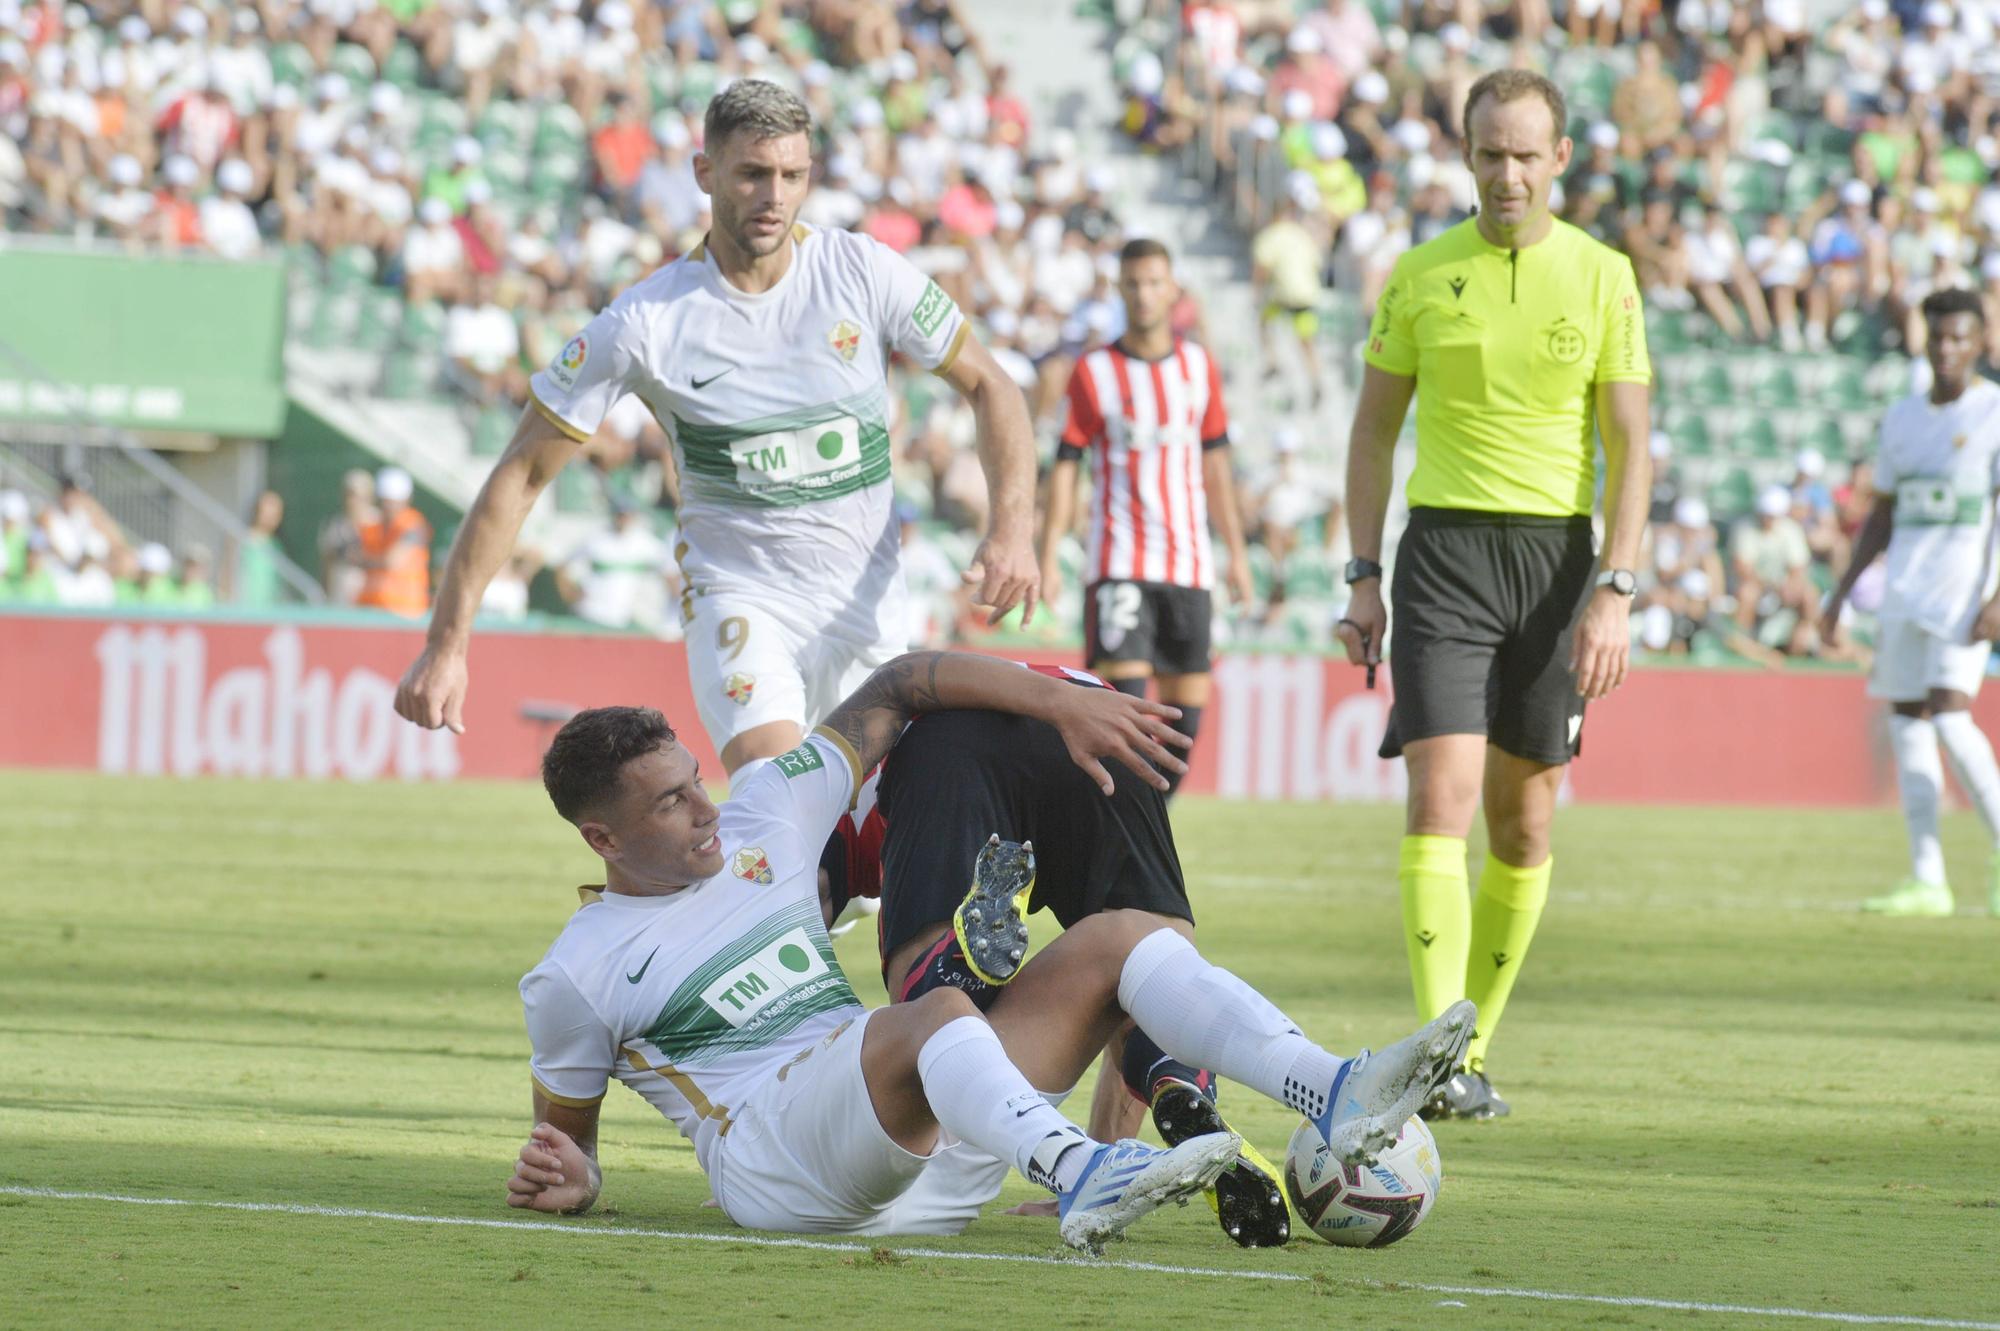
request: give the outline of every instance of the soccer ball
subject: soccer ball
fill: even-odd
[[[1395,1142],[1372,1167],[1344,1165],[1334,1157],[1312,1123],[1302,1121],[1292,1137],[1285,1157],[1284,1184],[1291,1203],[1313,1233],[1325,1241],[1339,1246],[1378,1247],[1395,1243],[1415,1229],[1430,1212],[1442,1184],[1437,1144],[1424,1122],[1412,1116]]]

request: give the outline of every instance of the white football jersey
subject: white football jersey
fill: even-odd
[[[609,305],[530,382],[535,401],[551,420],[578,441],[587,439],[624,394],[638,394],[673,439],[681,484],[682,562],[693,595],[724,588],[816,604],[878,601],[897,576],[899,533],[891,518],[889,415],[886,369],[892,351],[937,374],[950,369],[968,332],[965,318],[945,292],[895,251],[866,235],[797,225],[792,264],[773,289],[753,296],[730,285],[702,246],[635,284]]]
[[[816,1045],[864,1011],[837,963],[821,917],[817,867],[829,834],[852,800],[859,782],[856,761],[846,742],[822,729],[753,774],[721,809],[722,873],[670,895],[649,897],[593,892],[520,986],[532,1048],[531,1071],[538,1089],[554,1103],[583,1107],[600,1100],[613,1076],[644,1096],[688,1137],[705,1172],[736,1104],[800,1053]]]
[[[1950,404],[1934,406],[1927,392],[1914,393],[1891,405],[1882,422],[1874,482],[1878,491],[1895,495],[1894,526],[1887,552],[1884,615],[1906,618],[1937,635],[1961,640],[1970,629],[1990,583],[1994,493],[2000,481],[2000,388],[1981,378]]]

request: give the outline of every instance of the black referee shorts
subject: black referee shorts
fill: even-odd
[[[1510,755],[1550,765],[1564,765],[1579,752],[1584,706],[1569,667],[1575,623],[1593,588],[1596,555],[1589,517],[1545,517],[1417,507],[1398,549],[1393,581],[1389,662],[1396,694],[1380,756],[1400,757],[1404,743],[1449,734],[1479,734]]]
[[[1110,765],[1116,792],[1107,798],[1071,760],[1058,732],[1045,722],[1008,714],[965,710],[926,713],[910,725],[886,759],[877,795],[884,820],[882,905],[879,922],[882,956],[886,959],[927,925],[950,920],[970,886],[975,858],[990,834],[1033,843],[1038,874],[1028,910],[1050,910],[1065,928],[1101,910],[1132,908],[1193,921],[1163,796],[1124,767]]]

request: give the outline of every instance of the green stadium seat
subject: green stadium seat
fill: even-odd
[[[359,303],[359,316],[353,336],[353,345],[361,349],[378,353],[388,351],[397,341],[403,302],[397,292],[379,290],[362,298]]]
[[[1755,487],[1748,471],[1741,467],[1733,467],[1709,489],[1708,501],[1712,516],[1717,525],[1725,528],[1734,521],[1750,512],[1754,501]]]
[[[1686,385],[1685,391],[1690,402],[1696,405],[1718,406],[1733,405],[1737,400],[1737,391],[1730,379],[1727,364],[1710,360],[1704,362]]]
[[[505,450],[514,430],[516,418],[514,414],[501,407],[490,407],[479,415],[472,433],[471,450],[475,455],[485,457],[497,456]]]
[[[399,40],[391,49],[383,63],[381,78],[409,92],[417,88],[422,72],[421,55],[412,43]]]
[[[316,71],[311,55],[305,46],[297,42],[285,42],[270,48],[269,57],[274,82],[300,88],[311,80]]]
[[[1690,412],[1672,421],[1666,429],[1676,455],[1693,459],[1704,459],[1714,455],[1715,449],[1706,418],[1698,413]]]
[[[1650,351],[1659,356],[1675,356],[1689,349],[1693,344],[1686,316],[1680,311],[1658,310],[1649,312],[1647,334]]]
[[[342,74],[355,87],[364,91],[377,80],[378,72],[375,59],[366,48],[354,43],[339,43],[333,51],[327,63],[330,71]]]
[[[1837,460],[1848,456],[1849,449],[1839,416],[1832,414],[1815,414],[1803,420],[1794,442],[1800,448],[1813,448],[1830,460]]]
[[[1759,406],[1776,410],[1791,410],[1799,405],[1802,394],[1791,367],[1782,361],[1769,365],[1768,371],[1752,390],[1752,400]]]
[[[441,363],[434,357],[408,353],[400,353],[384,357],[381,390],[384,397],[400,400],[420,399],[432,396]]]
[[[377,276],[377,262],[373,251],[362,245],[349,245],[336,250],[329,256],[327,264],[327,284],[334,292],[343,292],[373,285]]]
[[[556,506],[560,513],[591,513],[600,511],[603,506],[602,499],[592,468],[585,466],[570,466],[558,473],[556,480]]]
[[[1735,437],[1733,451],[1736,455],[1762,461],[1776,460],[1783,454],[1777,426],[1770,417],[1758,413],[1748,419]]]

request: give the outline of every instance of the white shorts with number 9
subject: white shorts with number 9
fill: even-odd
[[[881,665],[906,651],[908,618],[898,578],[895,592],[867,612],[828,620],[825,606],[805,607],[779,597],[718,590],[696,597],[684,631],[691,686],[704,728],[718,755],[736,736],[761,725],[788,720],[808,731]]]

